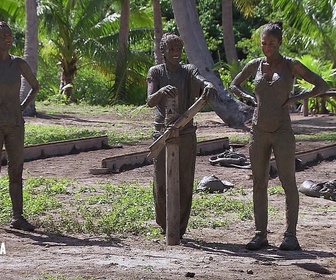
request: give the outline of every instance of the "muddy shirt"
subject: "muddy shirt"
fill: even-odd
[[[147,80],[154,84],[153,94],[161,88],[167,85],[171,85],[176,87],[178,91],[178,98],[176,111],[181,115],[194,103],[196,98],[200,96],[202,91],[205,86],[205,79],[199,74],[198,70],[194,65],[190,64],[181,64],[181,67],[179,71],[175,73],[171,73],[167,71],[164,64],[162,64],[151,67],[148,72]],[[155,106],[154,113],[154,122],[156,129],[160,131],[160,127],[163,128],[165,124],[165,112],[167,103],[167,99],[164,95],[160,100],[160,102]],[[193,122],[191,120],[184,128],[182,131],[193,126]]]
[[[21,75],[21,70],[20,66],[21,58],[10,55],[10,59],[5,61],[0,61],[0,125],[17,125],[22,124],[23,121],[21,112],[20,103],[20,97]]]
[[[259,58],[252,61],[255,65],[256,69],[254,82],[256,98],[257,98],[257,106],[254,112],[252,124],[263,130],[269,132],[274,132],[285,126],[290,125],[290,115],[288,105],[284,109],[282,106],[290,96],[293,88],[294,78],[292,68],[293,70],[293,59],[284,57],[284,63],[281,69],[276,73],[274,73],[271,80],[266,79],[263,74],[263,58]]]

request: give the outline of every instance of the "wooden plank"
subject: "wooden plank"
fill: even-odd
[[[309,151],[302,152],[298,152],[295,154],[295,158],[300,161],[302,165],[308,164],[310,162],[319,161],[324,160],[333,156],[336,156],[336,144],[331,144],[333,145],[330,145],[319,148]],[[276,158],[272,157],[270,163],[270,165],[276,168],[276,164],[275,159]]]
[[[92,137],[80,139],[63,141],[59,141],[50,143],[35,145],[31,145],[24,147],[24,160],[27,161],[56,156],[59,156],[77,153],[84,151],[94,150],[101,149],[108,146],[108,136],[99,136],[97,137]],[[2,150],[2,157],[1,162],[7,162],[7,154],[5,150]]]
[[[222,137],[224,138],[213,139],[211,140],[201,141],[197,143],[197,155],[206,155],[220,153],[230,148],[229,142],[229,138],[227,137]]]
[[[112,157],[104,158],[102,161],[102,168],[105,168],[107,171],[107,173],[118,173],[124,171],[130,170],[138,167],[148,165],[153,163],[153,160],[147,157],[148,151],[142,151],[144,152],[140,152],[122,155]],[[90,169],[90,173],[96,172],[94,170],[94,169]]]
[[[90,173],[94,174],[96,173],[103,174],[104,172],[109,173],[117,173],[133,169],[142,166],[149,165],[153,163],[153,159],[148,156],[148,151],[143,151],[141,152],[133,153],[116,156],[106,158],[102,159],[102,168],[100,170],[90,169]],[[229,149],[229,138],[227,137],[222,138],[204,141],[197,143],[197,154],[202,155],[213,154],[218,152],[222,152],[227,149]]]

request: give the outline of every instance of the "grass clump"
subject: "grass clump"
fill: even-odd
[[[87,278],[89,277],[76,276],[75,278],[67,276],[67,275],[62,274],[58,273],[52,274],[46,272],[42,272],[38,278],[33,278],[33,280],[94,280],[94,278],[92,277]]]
[[[43,144],[53,142],[69,140],[73,140],[83,138],[101,136],[106,135],[105,131],[101,131],[93,129],[93,130],[84,129],[71,126],[53,125],[25,124],[25,145]]]
[[[194,229],[202,227],[208,227],[212,228],[223,227],[227,227],[232,221],[237,220],[251,220],[253,217],[253,209],[252,202],[240,201],[236,199],[234,193],[229,191],[224,193],[198,193],[194,195],[190,221],[189,226]]]
[[[31,177],[24,181],[24,213],[27,218],[39,227],[44,228],[46,232],[67,233],[83,233],[109,236],[113,234],[123,235],[127,234],[144,235],[148,237],[159,237],[161,229],[155,224],[155,214],[152,188],[133,183],[115,185],[110,183],[98,183],[94,186],[81,186],[75,181],[64,178],[57,179],[53,178]],[[189,227],[194,229],[223,227],[227,227],[234,221],[252,219],[252,202],[237,199],[236,191],[241,194],[241,190],[233,189],[225,193],[218,194],[195,193],[194,195]],[[11,205],[8,190],[8,177],[3,175],[0,179],[0,204],[3,206],[0,211],[0,224],[9,222],[11,214]]]
[[[321,132],[323,133],[311,134],[303,134],[297,135],[295,136],[296,140],[305,141],[320,141],[335,142],[336,140],[336,132]]]

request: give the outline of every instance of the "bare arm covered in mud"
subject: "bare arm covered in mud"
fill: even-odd
[[[19,63],[22,75],[27,81],[30,85],[32,89],[29,92],[24,100],[22,101],[21,106],[21,110],[24,111],[25,109],[29,104],[36,96],[39,90],[39,84],[34,74],[33,74],[31,69],[26,61],[22,59],[21,58]]]
[[[238,73],[231,83],[229,88],[231,92],[232,92],[243,99],[247,101],[251,101],[253,105],[256,105],[257,103],[255,95],[245,90],[241,87],[241,84],[251,77],[256,71],[257,68],[259,63],[257,60],[252,60],[244,67],[240,73]]]
[[[325,81],[318,75],[309,69],[304,65],[300,62],[296,60],[294,60],[293,65],[293,75],[295,75],[299,76],[306,81],[310,83],[315,86],[310,90],[305,90],[300,93],[299,94],[290,96],[286,102],[284,103],[283,107],[293,104],[297,101],[300,100],[316,96],[323,94],[330,88],[327,82]]]

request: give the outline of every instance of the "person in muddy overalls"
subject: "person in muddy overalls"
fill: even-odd
[[[295,59],[282,56],[279,51],[282,40],[282,23],[272,22],[262,26],[261,37],[261,47],[265,57],[251,60],[233,80],[230,86],[232,92],[256,105],[252,121],[251,135],[249,152],[253,177],[253,198],[256,233],[254,237],[245,247],[250,250],[258,250],[268,245],[267,232],[268,214],[268,200],[267,189],[269,177],[269,164],[272,150],[275,157],[279,178],[286,195],[286,217],[287,225],[282,242],[279,248],[283,250],[300,250],[300,246],[296,236],[296,228],[298,220],[299,204],[299,198],[295,175],[295,140],[291,125],[289,106],[299,100],[319,95],[327,91],[329,86],[322,78]],[[313,89],[292,96],[293,85],[295,76],[299,76],[308,82],[314,85]],[[254,77],[255,95],[244,90],[240,85],[251,76]]]
[[[163,35],[160,44],[160,48],[164,59],[164,63],[150,68],[148,72],[147,81],[148,88],[147,91],[148,96],[147,103],[148,107],[155,107],[154,114],[154,128],[153,135],[154,141],[161,136],[164,132],[170,120],[166,118],[167,114],[166,110],[168,106],[175,116],[183,114],[195,101],[201,94],[204,99],[217,92],[213,85],[205,80],[199,73],[197,68],[191,64],[182,64],[181,59],[183,43],[179,36],[167,33]],[[190,214],[192,199],[197,145],[196,138],[196,129],[192,120],[179,131],[179,154],[180,210],[180,237],[182,238],[186,230]],[[166,182],[165,149],[162,149],[159,155],[154,161],[154,169],[153,190],[155,206],[156,221],[164,233],[166,229]]]
[[[8,162],[9,190],[12,203],[13,214],[10,227],[17,229],[29,231],[33,231],[35,227],[26,220],[23,216],[23,206],[22,179],[24,156],[24,121],[22,116],[22,112],[35,97],[39,89],[39,85],[37,80],[27,62],[21,58],[12,55],[8,52],[12,44],[12,31],[6,22],[0,21],[0,149],[0,160],[3,143],[7,152]],[[20,104],[20,97],[21,75],[25,78],[32,88],[25,99]]]

